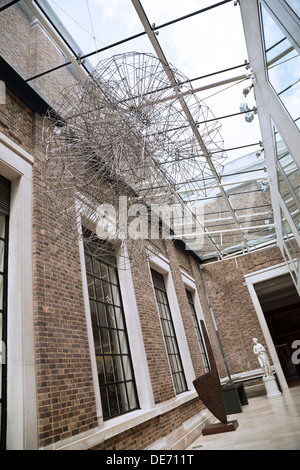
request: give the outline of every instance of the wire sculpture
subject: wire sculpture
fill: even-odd
[[[93,253],[123,252],[126,244],[127,256],[133,259],[138,245],[141,253],[148,237],[138,237],[138,242],[131,243],[132,251],[128,254],[128,226],[123,226],[130,221],[120,223],[125,211],[134,204],[143,204],[146,208],[171,204],[189,205],[189,197],[197,188],[197,194],[207,195],[215,180],[207,163],[208,157],[220,176],[225,158],[223,140],[220,134],[220,125],[214,118],[209,108],[194,94],[189,80],[174,67],[169,65],[176,80],[176,87],[172,86],[159,59],[151,54],[130,52],[101,61],[96,68],[86,80],[64,90],[54,107],[55,113],[49,111],[44,124],[44,140],[46,152],[46,166],[45,175],[47,200],[49,204],[55,204],[55,210],[74,232],[80,236]],[[180,98],[184,100],[194,121],[189,123],[179,104]],[[205,143],[205,155],[195,136],[194,125]],[[104,240],[103,232],[111,235]],[[98,237],[100,226],[102,237]]]

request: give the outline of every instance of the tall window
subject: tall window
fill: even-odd
[[[152,276],[159,312],[164,336],[169,360],[171,370],[176,394],[182,393],[187,390],[187,386],[177,340],[168,300],[167,294],[163,277],[161,274],[151,269]]]
[[[205,368],[205,372],[209,372],[210,368],[208,359],[204,345],[203,339],[200,327],[195,308],[191,292],[187,289],[186,292],[192,316],[196,334],[201,354],[203,362]]]
[[[139,408],[128,339],[119,286],[117,271],[115,267],[105,260],[93,257],[87,253],[85,255],[88,289],[96,358],[103,414],[103,419],[106,420]]]
[[[0,449],[4,450],[6,446],[6,378],[7,374],[6,367],[7,321],[7,276],[8,254],[8,222],[9,214],[10,192],[10,182],[1,176],[0,177],[0,342],[0,419],[1,423],[0,436]]]

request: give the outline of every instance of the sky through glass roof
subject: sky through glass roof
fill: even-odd
[[[246,114],[240,114],[241,110],[256,108],[239,7],[234,1],[198,0],[144,0],[140,1],[132,0],[39,0],[22,0],[1,13],[3,19],[8,10],[22,8],[38,19],[61,51],[55,63],[48,63],[45,56],[40,62],[37,74],[32,75],[12,57],[6,57],[28,83],[51,102],[51,98],[45,91],[48,80],[57,80],[57,87],[63,87],[63,81],[58,79],[59,73],[65,65],[73,71],[74,81],[81,79],[101,63],[113,56],[133,51],[141,53],[157,54],[158,49],[162,51],[167,61],[186,77],[194,91],[194,95],[209,108],[210,114],[199,119],[198,125],[201,129],[201,119],[208,120],[206,127],[218,125],[227,157],[223,170],[215,173],[212,167],[206,174],[207,181],[193,181],[193,186],[177,188],[179,196],[190,207],[204,207],[204,226],[208,234],[201,249],[197,249],[197,244],[189,243],[190,247],[203,259],[240,252],[273,240],[275,236],[266,174],[262,150],[258,116],[251,112],[251,119],[246,120]],[[205,198],[200,187],[204,184],[212,188]],[[146,31],[143,20],[150,23],[150,33]],[[27,46],[20,43],[14,46],[21,48]],[[136,7],[141,7],[141,14]]]

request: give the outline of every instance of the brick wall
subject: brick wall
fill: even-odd
[[[257,360],[252,351],[253,345],[252,337],[257,337],[263,342],[263,334],[247,287],[243,285],[244,275],[284,262],[281,253],[277,247],[262,250],[233,259],[209,264],[204,264],[202,268],[203,275],[223,346],[227,359],[230,371],[233,374],[248,370],[255,369],[259,367]]]
[[[33,170],[33,289],[35,323],[37,396],[39,433],[39,445],[44,446],[74,436],[97,426],[96,407],[84,306],[78,243],[57,215],[54,200],[53,207],[45,203],[45,190],[43,178],[45,159],[41,146],[42,119],[36,115],[33,124],[33,155],[35,159]]]
[[[32,121],[35,114],[30,110],[6,88],[6,105],[0,105],[0,131],[29,153],[32,153]]]

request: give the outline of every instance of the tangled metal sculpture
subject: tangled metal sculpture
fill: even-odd
[[[209,191],[209,184],[215,184],[209,166],[193,130],[193,126],[187,120],[178,101],[178,96],[183,96],[195,124],[205,144],[210,160],[218,172],[222,172],[225,157],[219,124],[213,117],[209,109],[193,92],[189,80],[172,66],[172,72],[178,86],[171,86],[161,62],[154,55],[134,52],[115,56],[101,62],[87,80],[65,89],[54,107],[56,114],[50,113],[45,120],[44,137],[46,152],[46,180],[48,200],[55,203],[56,210],[77,234],[78,227],[75,221],[87,228],[82,234],[84,242],[93,250],[112,251],[121,250],[125,237],[120,236],[120,197],[127,201],[127,208],[133,204],[143,204],[148,208],[154,204],[164,205],[173,203],[188,204],[188,199],[195,189],[201,187],[205,196]],[[103,227],[103,207],[115,207],[114,215],[118,221],[115,231],[115,237],[100,243],[96,228]],[[106,214],[106,229],[110,224],[112,216]]]

